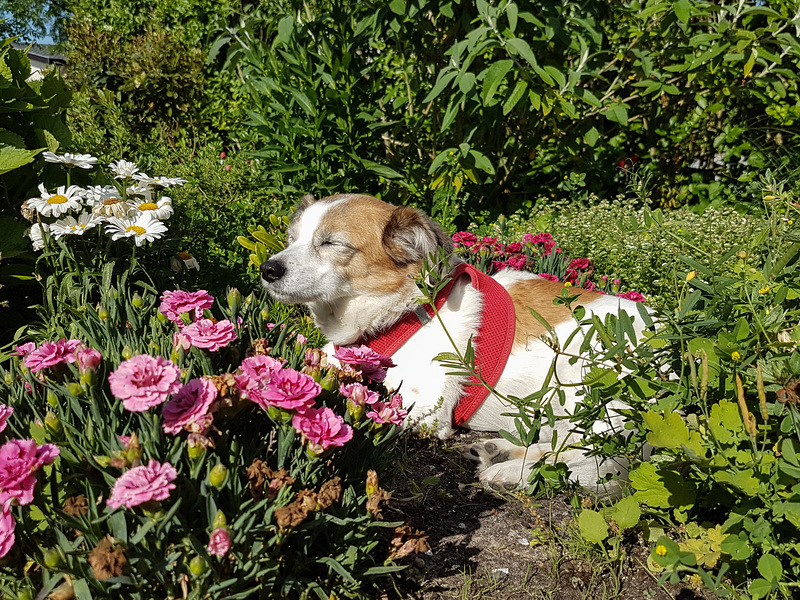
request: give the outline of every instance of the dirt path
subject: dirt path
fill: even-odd
[[[406,439],[408,462],[395,479],[386,486],[394,491],[387,519],[406,520],[428,534],[431,551],[408,559],[410,566],[400,584],[399,597],[405,600],[490,599],[494,600],[541,599],[571,600],[576,599],[697,600],[713,597],[691,589],[688,585],[661,586],[646,566],[650,546],[635,533],[624,540],[622,553],[614,557],[583,540],[577,532],[568,496],[563,494],[548,498],[533,499],[520,495],[498,495],[477,484],[473,466],[460,456],[467,445],[478,436],[463,433],[446,442],[409,435]],[[387,598],[398,597],[394,591]]]

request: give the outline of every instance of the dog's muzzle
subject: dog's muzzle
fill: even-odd
[[[286,272],[285,266],[279,260],[267,260],[261,264],[260,269],[261,276],[267,283],[273,283],[281,279]]]

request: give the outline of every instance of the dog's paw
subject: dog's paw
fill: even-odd
[[[530,474],[531,463],[522,459],[513,459],[500,462],[482,470],[479,473],[479,478],[481,482],[488,487],[497,491],[510,491],[524,487]]]
[[[464,453],[463,456],[467,459],[477,463],[481,469],[486,469],[496,464],[518,459],[525,459],[526,448],[517,446],[500,437],[495,439],[483,440],[470,445]]]

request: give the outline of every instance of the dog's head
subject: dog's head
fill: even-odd
[[[369,196],[350,194],[341,194],[318,200],[308,195],[299,204],[288,228],[286,249],[273,256],[261,265],[262,282],[273,297],[285,303],[332,303],[341,298],[395,293],[405,286],[413,285],[409,277],[419,271],[427,257],[442,248],[449,254],[452,250],[452,242],[448,234],[425,214],[411,207],[396,207]]]

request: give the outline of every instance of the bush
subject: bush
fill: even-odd
[[[657,326],[645,311],[635,315],[655,331],[639,344],[632,332],[630,314],[602,323],[586,321],[599,346],[584,345],[591,365],[583,407],[571,418],[596,453],[604,457],[625,456],[636,466],[630,471],[631,499],[626,500],[625,510],[641,507],[644,514],[641,524],[652,543],[651,568],[662,573],[660,581],[676,582],[685,576],[697,587],[702,584],[720,595],[739,597],[791,597],[800,580],[800,571],[794,557],[800,520],[798,445],[800,356],[797,351],[800,286],[797,268],[799,255],[796,197],[767,173],[760,184],[767,217],[753,235],[714,260],[707,252],[702,262],[687,256],[678,258],[678,301],[657,314]],[[630,437],[593,435],[592,425],[615,407],[620,398],[628,407]],[[580,518],[585,537],[596,544],[615,543],[604,522],[613,517],[610,510]],[[644,225],[655,237],[665,232],[665,222],[661,214],[646,212]],[[636,450],[645,439],[653,449],[649,462],[636,462]],[[682,527],[663,533],[675,523]]]
[[[617,2],[517,4],[513,2],[462,4],[426,1],[378,5],[365,4],[291,3],[268,9],[254,8],[215,43],[215,49],[227,46],[228,66],[242,74],[253,103],[249,122],[260,135],[256,147],[266,169],[265,176],[275,193],[351,191],[356,188],[395,201],[413,201],[444,221],[454,209],[436,194],[448,178],[459,191],[460,212],[505,211],[530,202],[531,190],[554,188],[570,173],[585,180],[593,192],[614,196],[625,183],[615,165],[635,163],[658,178],[655,200],[668,207],[691,201],[704,204],[729,197],[734,180],[744,178],[791,150],[796,118],[798,45],[793,31],[791,4],[778,0],[769,6],[656,1],[621,5]]]

